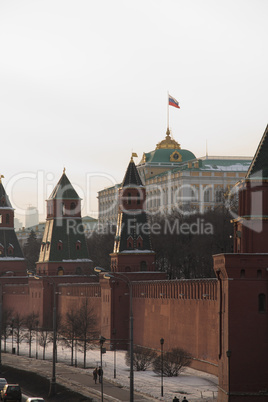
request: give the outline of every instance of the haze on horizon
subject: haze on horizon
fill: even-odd
[[[268,3],[264,0],[203,0],[190,0],[186,2],[179,0],[138,0],[134,2],[123,0],[108,1],[78,0],[49,0],[45,2],[37,0],[11,1],[3,0],[0,5],[0,111],[0,126],[2,141],[1,173],[5,176],[3,183],[20,220],[29,203],[38,207],[41,220],[45,218],[45,200],[58,181],[65,166],[67,175],[83,199],[86,215],[97,211],[97,191],[121,181],[132,152],[138,153],[137,164],[145,152],[152,151],[157,143],[164,138],[167,125],[167,91],[180,102],[181,109],[170,108],[170,125],[173,136],[184,149],[190,149],[198,158],[205,155],[207,141],[209,155],[228,155],[253,156],[268,122],[267,115],[267,45],[268,29],[266,21]]]

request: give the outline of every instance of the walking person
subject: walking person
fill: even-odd
[[[102,367],[99,367],[98,372],[99,379],[99,383],[103,382],[102,381],[103,373]]]
[[[173,402],[179,402],[179,400],[176,396],[173,398]]]
[[[189,401],[185,398],[187,397],[184,397],[182,402],[187,402]]]
[[[97,366],[93,371],[93,379],[96,385],[97,382],[98,370]]]

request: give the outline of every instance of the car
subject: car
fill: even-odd
[[[31,397],[27,399],[26,402],[44,402],[46,401],[42,398],[38,397]]]
[[[2,401],[6,402],[7,401],[12,401],[21,402],[22,400],[22,396],[21,389],[19,385],[20,384],[5,384],[3,389],[1,392],[1,397]]]
[[[4,378],[0,378],[0,391],[5,387],[3,386],[7,384],[7,380]]]

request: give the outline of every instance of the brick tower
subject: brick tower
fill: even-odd
[[[3,186],[2,181],[3,175],[0,178],[0,276],[11,276],[26,275],[27,268],[26,263],[15,232],[14,227],[14,211],[7,195]]]
[[[268,400],[268,310],[267,306],[268,290],[268,190],[268,125],[245,178],[238,186],[239,190],[239,202],[238,215],[234,220],[234,254],[223,254],[214,256],[214,269],[219,281],[219,337],[218,341],[219,363],[219,388],[218,401],[253,402],[264,402]]]
[[[41,275],[84,275],[90,272],[92,262],[89,258],[88,251],[81,218],[81,199],[73,187],[66,175],[64,169],[63,173],[58,183],[47,201],[47,216],[45,229],[41,245],[39,259],[36,265],[36,272]]]
[[[146,199],[146,190],[141,180],[132,156],[119,191],[119,207],[116,236],[114,243],[114,250],[111,256],[111,270],[114,272],[127,272],[154,271],[154,266],[155,254],[152,250],[149,226],[145,209]]]
[[[100,281],[102,296],[101,314],[102,318],[101,327],[101,334],[109,339],[114,348],[127,348],[129,344],[131,306],[132,302],[132,283],[137,281],[156,280],[166,279],[166,274],[162,272],[154,272],[155,267],[154,262],[155,258],[155,254],[152,249],[150,235],[150,228],[145,210],[146,196],[146,191],[141,180],[132,157],[129,164],[121,187],[119,190],[119,206],[117,226],[117,230],[114,243],[114,250],[111,256],[111,271],[112,276],[110,280],[105,279],[104,275],[100,275]]]

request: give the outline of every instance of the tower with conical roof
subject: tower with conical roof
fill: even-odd
[[[234,251],[243,253],[246,252],[267,252],[268,224],[268,124],[254,156],[244,180],[237,184],[239,199],[238,215],[234,220]]]
[[[3,175],[1,175],[0,180],[0,276],[21,275],[26,275],[27,266],[14,229],[14,210],[6,193],[2,181]]]
[[[268,126],[267,126],[248,171],[244,180],[237,185],[239,192],[239,199],[238,214],[234,221],[234,253],[214,255],[214,269],[218,279],[218,325],[219,329],[218,346],[219,361],[218,365],[219,389],[218,402],[236,401],[263,402],[268,400],[268,390],[267,386],[268,372],[268,278],[268,173]]]
[[[40,250],[39,259],[36,265],[36,273],[43,275],[81,275],[88,274],[91,267],[91,261],[89,258],[85,235],[81,217],[81,199],[70,182],[64,170],[62,176],[47,201],[47,215],[46,224]]]
[[[146,197],[146,191],[138,172],[132,156],[125,174],[119,193],[119,206],[117,228],[114,244],[114,249],[111,255],[111,270],[114,272],[128,272],[151,271],[155,269],[154,264],[155,254],[152,250],[149,225],[145,209]]]

